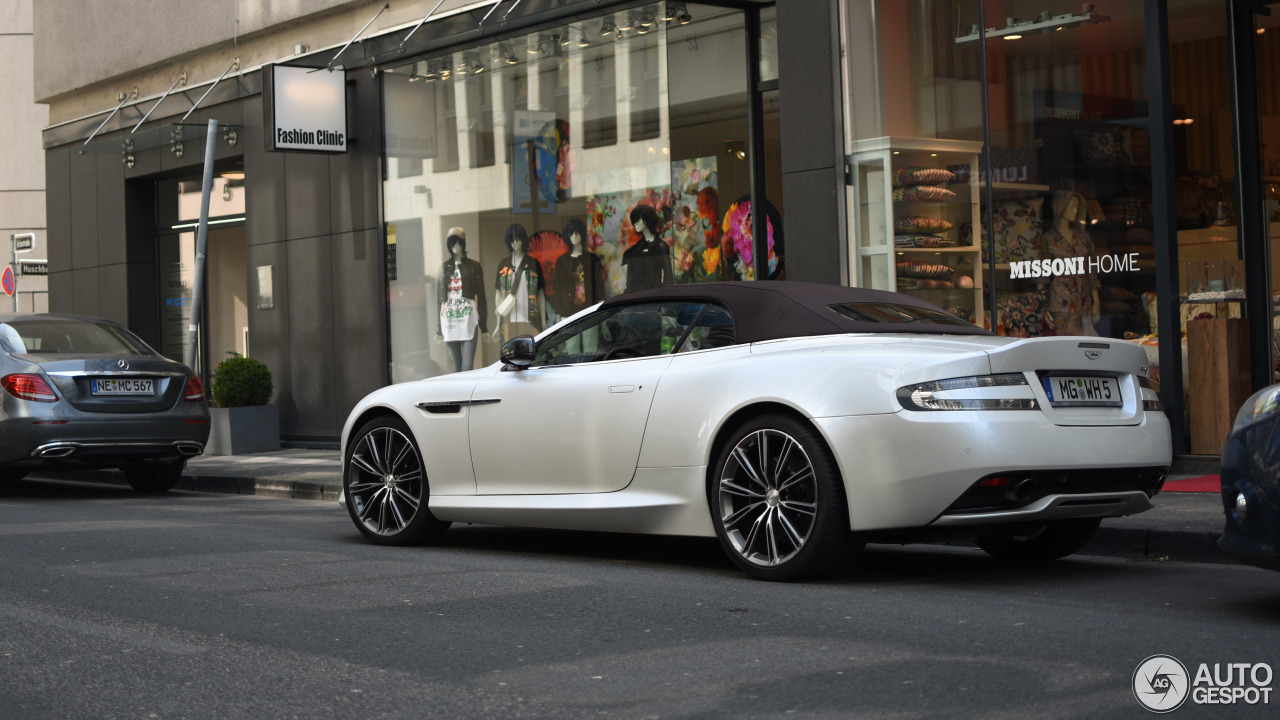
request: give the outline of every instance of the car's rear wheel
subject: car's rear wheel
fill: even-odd
[[[374,543],[384,545],[403,545],[418,544],[436,539],[448,529],[451,523],[437,520],[428,510],[429,488],[421,455],[406,424],[396,416],[381,416],[364,424],[350,439],[344,465],[344,495],[348,511],[360,532]]]
[[[1057,520],[1049,523],[1038,530],[1019,534],[996,535],[977,537],[976,542],[979,547],[993,557],[1004,560],[1023,561],[1048,561],[1063,558],[1076,552],[1085,546],[1093,536],[1102,521],[1098,518]]]
[[[185,463],[185,459],[171,462],[160,462],[130,465],[122,467],[126,480],[133,489],[139,492],[154,493],[165,492],[175,487],[181,478]]]
[[[708,486],[708,497],[716,532],[730,559],[752,578],[777,581],[809,579],[832,574],[856,557],[862,546],[851,538],[845,495],[834,457],[812,427],[788,416],[773,414],[757,417],[738,428],[729,438],[716,461]]]

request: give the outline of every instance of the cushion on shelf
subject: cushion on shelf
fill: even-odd
[[[1053,322],[1048,310],[1048,303],[1045,294],[1037,292],[1023,292],[997,291],[996,296],[997,322],[1005,335],[1012,337],[1037,337],[1053,327]]]
[[[954,224],[941,218],[925,217],[904,217],[895,219],[894,226],[896,232],[910,234],[918,233],[925,234],[937,234],[948,231],[954,228]]]
[[[922,202],[945,202],[955,198],[955,193],[945,188],[929,185],[918,185],[909,187],[898,188],[893,191],[893,201]]]
[[[957,241],[939,237],[935,235],[909,234],[899,234],[895,236],[895,246],[902,248],[927,248],[954,247]]]
[[[1034,199],[1009,201],[999,204],[994,216],[995,260],[997,264],[1036,259],[1043,257],[1041,238],[1042,212],[1044,197]]]
[[[951,182],[954,176],[951,171],[941,168],[915,167],[905,167],[895,171],[892,178],[893,187],[898,187],[922,185],[941,185]]]
[[[896,267],[896,273],[898,277],[913,278],[945,278],[954,273],[954,269],[944,264],[924,262],[897,262]]]

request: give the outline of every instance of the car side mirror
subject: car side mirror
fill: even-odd
[[[504,370],[526,370],[534,360],[536,345],[532,335],[521,335],[510,340],[501,347],[500,359],[504,364]]]

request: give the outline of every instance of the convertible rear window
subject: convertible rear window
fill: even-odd
[[[60,319],[56,320],[14,320],[0,326],[0,344],[7,351],[13,354],[35,353],[40,354],[60,353],[65,354],[151,354],[142,342],[123,329],[104,323]]]
[[[881,302],[853,302],[829,305],[831,310],[854,321],[890,325],[923,324],[946,325],[973,328],[972,323],[941,310],[905,304]]]

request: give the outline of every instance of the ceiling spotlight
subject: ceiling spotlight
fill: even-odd
[[[690,24],[692,17],[684,2],[678,4],[675,13],[675,20],[682,25]]]
[[[570,28],[566,27],[563,32],[558,38],[559,44],[562,46],[568,46],[570,42]]]
[[[637,17],[635,13],[631,12],[626,15],[626,19],[618,27],[619,30],[626,31],[630,31],[637,23]]]
[[[579,30],[579,36],[578,46],[582,48],[587,48],[590,44],[585,32]]]
[[[674,3],[670,2],[666,2],[664,7],[663,16],[664,21],[669,22],[675,20],[676,13]]]
[[[646,10],[641,13],[639,21],[639,26],[647,29],[652,26],[654,22],[653,16],[649,10]]]
[[[467,57],[467,63],[471,69],[472,74],[478,74],[484,72],[487,68],[480,58],[480,53],[469,53],[464,57]]]
[[[603,36],[608,36],[614,34],[618,29],[613,20],[612,16],[610,16],[605,18],[602,24],[600,34]]]

